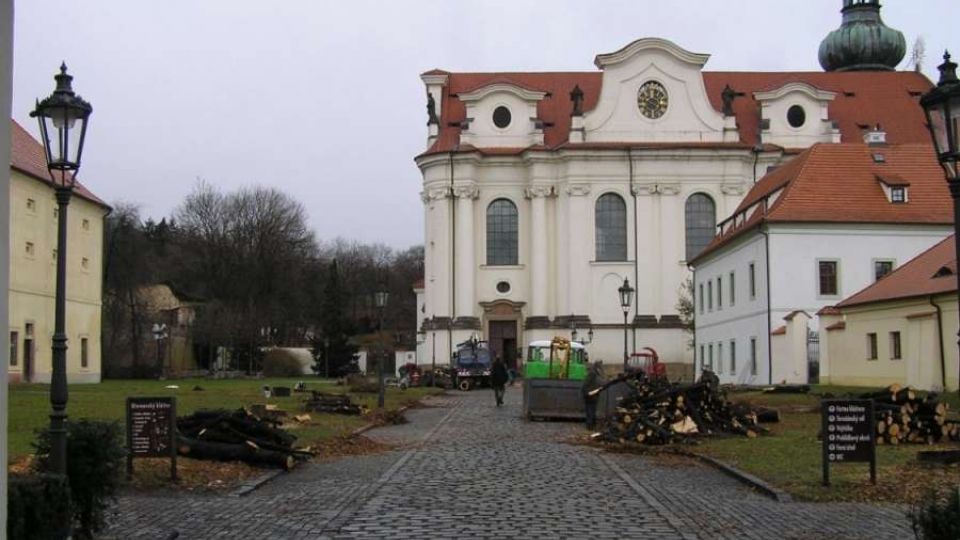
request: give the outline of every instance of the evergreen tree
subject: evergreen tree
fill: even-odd
[[[313,338],[313,354],[314,362],[313,371],[319,375],[330,377],[343,376],[355,370],[357,348],[348,341],[353,331],[344,315],[345,294],[341,282],[337,260],[333,259],[329,266],[319,316],[321,332]]]

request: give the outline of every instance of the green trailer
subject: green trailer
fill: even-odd
[[[523,413],[527,419],[584,419],[583,400],[581,393],[582,380],[586,377],[589,362],[587,352],[583,344],[569,341],[563,338],[555,338],[551,340],[532,341],[529,346],[523,372],[524,378]]]

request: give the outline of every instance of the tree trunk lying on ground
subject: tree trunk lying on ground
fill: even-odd
[[[260,465],[268,465],[289,470],[294,467],[296,460],[293,454],[286,452],[260,448],[254,443],[235,444],[209,441],[201,441],[184,437],[178,437],[178,453],[184,456],[202,460],[241,461],[251,464]]]
[[[350,415],[359,415],[365,412],[363,407],[353,403],[348,395],[323,393],[312,390],[312,396],[304,402],[304,411]]]
[[[251,464],[279,466],[289,470],[298,459],[305,459],[312,455],[309,451],[295,450],[292,445],[297,438],[280,428],[281,422],[274,419],[264,419],[250,414],[242,408],[235,411],[217,410],[204,410],[177,419],[178,433],[178,452],[182,455],[199,459],[209,459],[225,461],[238,460]]]

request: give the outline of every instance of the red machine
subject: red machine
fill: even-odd
[[[641,352],[633,353],[628,360],[628,369],[631,371],[643,371],[649,378],[662,378],[666,377],[666,366],[660,363],[658,355],[654,349],[649,347],[644,347]]]

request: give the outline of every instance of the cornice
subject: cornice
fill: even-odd
[[[691,52],[666,39],[658,38],[643,38],[635,41],[615,52],[597,55],[594,62],[598,69],[603,69],[624,62],[645,51],[652,50],[664,52],[684,62],[701,67],[709,60],[710,55]]]
[[[591,188],[590,184],[584,183],[572,183],[566,185],[565,192],[570,196],[588,196],[591,192]]]
[[[491,94],[498,92],[503,92],[511,94],[525,101],[539,101],[546,98],[547,92],[529,90],[510,83],[502,82],[484,86],[473,91],[464,93],[457,94],[458,99],[463,102],[467,103],[481,100]]]
[[[834,100],[837,94],[833,92],[822,90],[806,83],[793,81],[771,91],[754,92],[754,97],[758,102],[775,100],[794,92],[802,93],[817,101],[830,101]]]

